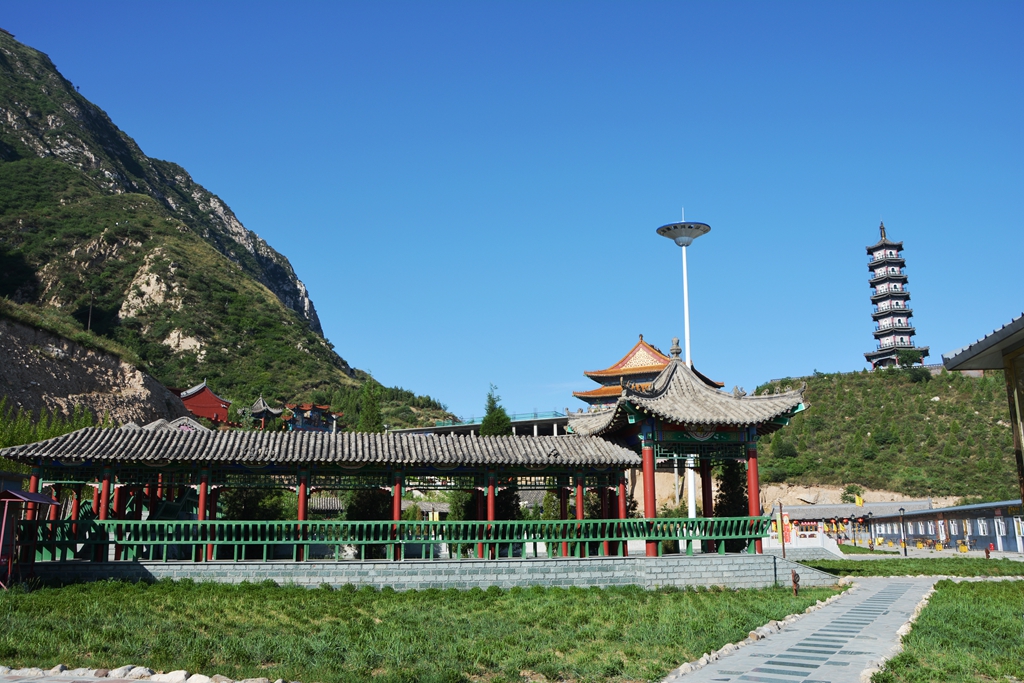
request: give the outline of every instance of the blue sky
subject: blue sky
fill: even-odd
[[[242,221],[288,257],[311,292],[327,335],[344,358],[386,383],[433,395],[463,417],[480,414],[491,382],[511,412],[578,407],[570,392],[595,386],[581,374],[616,362],[640,334],[666,351],[682,327],[680,250],[654,231],[681,214],[713,226],[689,251],[693,358],[705,374],[748,390],[769,378],[861,369],[873,345],[865,246],[876,242],[881,218],[893,240],[904,240],[919,344],[931,346],[932,360],[987,333],[1024,311],[1019,275],[1024,211],[1024,3],[234,3],[36,2],[5,6],[0,25],[52,58],[62,72],[153,157],[175,161],[228,203]]]

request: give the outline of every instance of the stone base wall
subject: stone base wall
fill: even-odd
[[[771,555],[723,555],[611,558],[491,561],[486,560],[374,562],[166,562],[41,562],[34,564],[35,576],[45,582],[74,582],[119,579],[132,581],[170,579],[231,583],[271,581],[314,588],[326,583],[336,588],[346,584],[360,586],[391,587],[396,590],[533,586],[596,587],[635,585],[648,589],[671,586],[680,588],[718,586],[730,588],[756,588],[791,584],[790,570],[797,569],[804,587],[834,585],[838,577]]]
[[[844,559],[843,555],[837,555],[824,548],[819,547],[813,548],[792,548],[787,546],[786,551],[786,559],[801,562],[815,560],[835,560]],[[764,552],[781,558],[783,552],[778,548],[765,548]]]

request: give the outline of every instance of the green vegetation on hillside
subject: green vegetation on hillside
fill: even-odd
[[[746,637],[749,631],[773,619],[782,619],[836,593],[829,589],[803,589],[799,597],[784,589],[725,591],[550,588],[399,591],[345,586],[339,590],[278,587],[271,583],[230,585],[186,581],[130,584],[110,581],[36,590],[0,592],[5,628],[0,630],[0,660],[10,666],[118,667],[128,662],[166,671],[179,669],[240,680],[250,677],[306,681],[453,682],[484,680],[494,683],[529,680],[622,681],[659,680],[677,665]]]
[[[859,485],[922,497],[950,495],[978,497],[987,501],[1018,498],[1010,425],[1002,373],[997,372],[979,379],[945,371],[933,378],[925,368],[845,374],[816,374],[805,379],[807,411],[797,415],[788,427],[760,440],[761,481],[797,484]],[[798,385],[801,380],[784,380],[758,387],[757,393]]]
[[[902,639],[903,651],[887,662],[883,670],[872,676],[872,683],[930,683],[934,681],[960,682],[979,681],[1018,681],[1024,678],[1024,641],[1021,616],[1024,611],[1024,581],[960,583],[945,580],[937,583],[935,592],[908,635]]]

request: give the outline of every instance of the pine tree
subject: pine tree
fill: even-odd
[[[480,431],[480,436],[504,436],[513,434],[511,420],[504,408],[499,404],[500,398],[496,393],[497,387],[491,383],[486,402],[486,412],[481,424]]]
[[[356,431],[371,433],[379,433],[384,431],[383,417],[380,409],[378,387],[377,383],[368,379],[361,389],[359,417]]]

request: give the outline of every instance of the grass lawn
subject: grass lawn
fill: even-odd
[[[839,544],[840,551],[844,554],[862,554],[885,555],[894,555],[894,552],[889,552],[870,549],[866,547],[846,544]]]
[[[998,560],[987,560],[980,558],[947,557],[937,558],[882,559],[869,561],[845,560],[815,560],[803,562],[808,566],[836,575],[867,576],[933,575],[965,576],[1024,576],[1024,562],[1004,559]]]
[[[997,681],[1024,679],[1024,627],[1021,616],[1024,612],[1024,582],[1018,581],[971,583],[956,583],[946,580],[936,584],[937,590],[904,641],[904,652],[888,661],[884,669],[873,676],[872,683],[929,683],[933,681]]]
[[[352,681],[461,681],[480,676],[490,682],[532,680],[629,681],[659,679],[675,666],[745,637],[749,631],[771,619],[781,619],[835,593],[830,589],[803,589],[798,599],[787,589],[704,591],[551,588],[396,591],[351,588],[314,590],[269,584],[227,585],[186,581],[146,583],[106,582],[0,593],[0,663],[10,666],[114,667],[132,663],[166,671],[178,669],[236,679],[261,676],[310,683]]]

